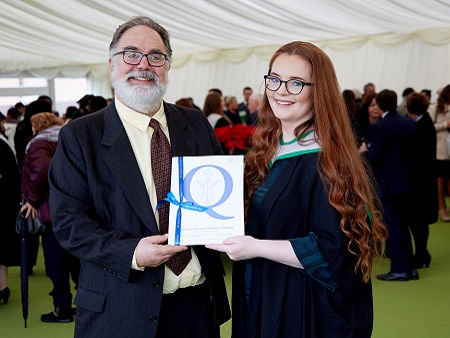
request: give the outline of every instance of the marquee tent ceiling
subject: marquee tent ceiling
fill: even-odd
[[[370,39],[378,38],[380,43],[394,44],[398,42],[398,36],[415,35],[432,44],[448,44],[450,40],[450,0],[248,0],[189,0],[185,1],[103,0],[1,0],[0,5],[0,73],[17,73],[21,71],[64,66],[105,64],[109,45],[113,32],[119,24],[134,15],[147,15],[164,26],[171,35],[174,54],[174,67],[180,66],[193,58],[199,60],[228,55],[231,59],[235,50],[254,51],[265,46],[278,45],[294,40],[316,41],[332,45],[336,48],[347,48],[350,38],[351,46],[363,44]]]
[[[225,95],[235,95],[241,100],[242,87],[249,86],[262,93],[262,77],[267,70],[268,59],[280,45],[295,40],[310,41],[322,48],[332,58],[342,89],[356,88],[362,90],[363,85],[369,81],[376,84],[377,89],[390,88],[401,94],[404,88],[412,86],[417,90],[428,88],[434,91],[450,82],[450,0],[56,0],[0,0],[0,77],[35,76],[50,79],[56,77],[87,77],[88,92],[108,97],[112,95],[107,61],[109,44],[116,27],[134,15],[150,16],[170,32],[173,51],[173,60],[169,75],[170,83],[164,100],[173,102],[182,97],[193,97],[195,102],[201,106],[208,89],[214,87],[221,88]]]

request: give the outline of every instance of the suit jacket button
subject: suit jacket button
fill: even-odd
[[[156,281],[152,283],[153,287],[155,288],[159,288],[160,286],[160,282],[158,281]]]
[[[159,318],[155,315],[151,315],[153,316],[149,316],[151,317],[149,318],[151,323],[153,323],[157,321],[158,319]]]

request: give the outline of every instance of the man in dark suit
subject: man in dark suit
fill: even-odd
[[[251,118],[250,117],[251,112],[249,108],[249,99],[253,92],[251,88],[246,86],[243,90],[244,101],[238,104],[237,113],[238,111],[239,116],[246,117],[242,119],[245,121]]]
[[[74,302],[77,306],[75,336],[90,337],[106,336],[117,337],[219,337],[221,324],[231,317],[224,281],[224,270],[219,254],[204,247],[168,246],[166,233],[159,230],[162,217],[162,209],[155,210],[158,201],[156,182],[160,177],[171,173],[153,170],[151,162],[158,162],[161,156],[151,156],[154,134],[168,138],[173,156],[187,156],[221,154],[221,148],[208,121],[200,111],[177,106],[163,102],[172,53],[168,32],[148,17],[135,17],[118,27],[110,45],[110,60],[111,80],[115,90],[115,99],[108,107],[70,123],[61,131],[59,145],[50,170],[51,195],[50,200],[55,233],[62,246],[81,260],[79,287]],[[182,271],[171,270],[168,260],[184,250],[189,257]]]
[[[416,128],[413,121],[397,113],[397,95],[393,90],[384,89],[376,97],[376,102],[384,113],[382,119],[370,127],[370,143],[368,147],[368,158],[378,185],[381,201],[384,211],[383,219],[389,231],[389,236],[387,240],[387,253],[391,260],[391,267],[388,273],[376,276],[378,279],[386,281],[405,281],[419,278],[412,258],[412,245],[408,227],[411,223],[411,196],[416,190],[415,160],[414,151],[416,144]]]
[[[262,95],[258,93],[257,93],[250,95],[248,102],[248,107],[249,115],[247,115],[246,124],[248,125],[252,125],[257,126],[258,113],[259,109],[262,99]]]
[[[429,267],[432,258],[427,249],[427,243],[429,235],[429,225],[438,221],[438,203],[436,161],[436,130],[433,122],[427,111],[429,104],[429,99],[423,94],[414,92],[407,95],[406,100],[407,116],[415,121],[416,125],[418,140],[420,140],[414,150],[417,164],[417,184],[418,188],[414,197],[413,206],[414,217],[410,226],[414,240],[415,248],[414,260],[418,269],[424,266]]]

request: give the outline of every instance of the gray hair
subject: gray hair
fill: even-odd
[[[109,47],[110,53],[116,48],[118,42],[123,34],[129,29],[133,27],[142,25],[149,27],[154,30],[160,35],[167,50],[167,55],[170,63],[172,55],[172,52],[169,35],[168,31],[163,27],[148,17],[142,16],[136,16],[129,19],[129,20],[122,24],[116,29]]]
[[[254,100],[258,102],[259,103],[261,103],[263,96],[262,94],[258,93],[254,93],[250,95],[249,100],[250,102],[250,100]]]

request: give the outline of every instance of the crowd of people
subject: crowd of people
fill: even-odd
[[[447,142],[450,117],[449,112],[450,94],[450,85],[439,90],[436,103],[431,104],[431,91],[426,89],[416,92],[412,87],[405,88],[402,94],[402,100],[399,105],[397,95],[393,90],[385,89],[376,94],[374,85],[370,83],[365,86],[366,92],[358,99],[359,93],[352,90],[344,90],[342,94],[346,105],[359,150],[370,164],[370,169],[376,180],[383,209],[383,220],[389,230],[389,237],[386,242],[387,254],[391,261],[391,267],[388,273],[376,276],[382,281],[402,281],[415,280],[419,278],[417,269],[430,266],[431,256],[427,248],[429,233],[429,224],[435,223],[439,216],[443,222],[450,222],[445,198],[449,193],[448,186],[450,170],[448,164],[450,159]]]
[[[182,98],[176,101],[175,104],[189,108],[192,108],[200,110],[204,113],[210,122],[213,128],[218,128],[226,126],[231,126],[241,124],[252,126],[256,126],[258,111],[262,98],[262,94],[254,94],[250,87],[245,87],[243,91],[244,100],[238,104],[236,96],[223,96],[222,91],[217,88],[210,89],[207,94],[202,109],[194,104],[192,98]]]
[[[40,317],[43,322],[72,322],[74,314],[70,277],[76,286],[76,337],[114,336],[203,338],[220,336],[220,326],[232,317],[232,337],[371,337],[373,325],[372,264],[375,257],[390,257],[391,270],[376,277],[383,281],[406,281],[419,279],[418,268],[430,266],[431,256],[427,248],[429,225],[437,220],[450,221],[445,204],[450,172],[447,141],[450,125],[450,84],[441,90],[436,105],[430,105],[430,90],[418,93],[408,87],[399,106],[396,92],[386,88],[376,93],[374,84],[368,82],[361,97],[353,89],[341,92],[332,62],[323,50],[308,42],[294,41],[281,46],[272,56],[264,79],[265,89],[262,95],[245,86],[242,102],[216,88],[209,89],[201,109],[189,97],[172,104],[164,101],[172,55],[169,32],[147,16],[130,18],[115,30],[109,48],[110,77],[116,94],[112,100],[88,94],[78,101],[79,107],[68,107],[63,120],[54,114],[50,98],[42,97],[23,108],[19,103],[8,115],[9,122],[17,120],[12,148],[6,133],[0,134],[1,168],[0,176],[1,193],[0,302],[8,303],[7,266],[18,265],[18,243],[13,224],[19,210],[27,217],[38,217],[49,226],[42,238],[46,272],[52,282],[53,311]],[[167,245],[168,202],[162,199],[170,190],[171,156],[223,155],[225,149],[216,136],[216,129],[238,125],[255,126],[251,147],[245,152],[244,184],[245,235],[226,239],[223,243],[189,247]],[[233,261],[231,310],[228,300],[220,251],[226,253]],[[31,257],[40,243],[37,237],[29,248]]]
[[[50,189],[48,179],[49,167],[58,144],[58,138],[61,127],[77,118],[94,112],[107,106],[107,100],[100,96],[86,95],[78,101],[79,107],[69,106],[61,119],[58,113],[53,111],[53,103],[50,97],[43,95],[26,105],[19,102],[9,109],[7,115],[1,124],[0,142],[1,156],[1,165],[0,180],[2,201],[0,205],[2,217],[0,230],[1,234],[0,255],[0,299],[7,305],[10,295],[10,290],[7,283],[8,267],[21,265],[20,239],[15,225],[19,212],[27,219],[31,217],[47,225],[45,232],[39,236],[30,236],[27,241],[27,275],[33,275],[33,266],[36,265],[39,246],[42,241],[46,275],[52,280],[53,289],[48,294],[52,296],[54,308],[50,313],[43,314],[40,319],[44,322],[72,322],[74,313],[72,306],[71,278],[77,289],[80,266],[79,260],[61,247],[54,234],[49,205],[49,195]]]

